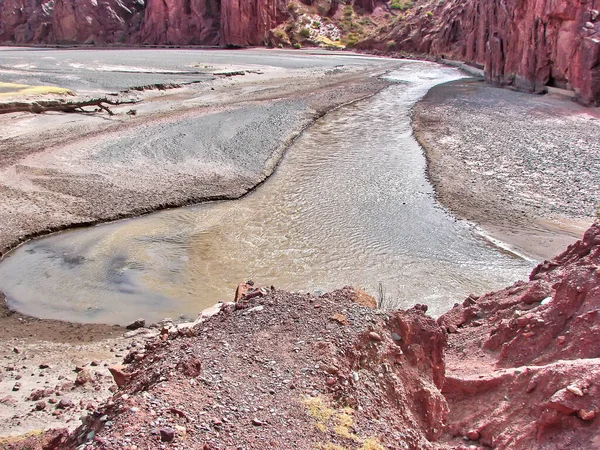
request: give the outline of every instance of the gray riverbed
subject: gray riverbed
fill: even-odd
[[[428,63],[410,62],[388,76],[397,83],[371,98],[333,111],[312,125],[288,150],[276,173],[253,193],[239,200],[210,203],[166,211],[135,219],[57,234],[22,245],[0,264],[0,286],[11,307],[34,316],[84,322],[127,323],[141,316],[152,322],[167,317],[195,317],[200,310],[218,301],[231,300],[236,284],[247,279],[295,291],[326,291],[348,284],[360,287],[375,295],[380,282],[397,307],[408,307],[415,303],[428,303],[434,316],[443,312],[470,292],[480,293],[502,287],[526,276],[533,263],[502,252],[477,236],[466,222],[457,221],[435,201],[433,189],[425,177],[425,159],[411,132],[410,109],[433,85],[461,77],[458,71]]]

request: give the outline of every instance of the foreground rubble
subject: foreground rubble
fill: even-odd
[[[375,302],[363,293],[348,287],[319,297],[244,286],[236,303],[224,304],[185,327],[167,325],[147,336],[145,347],[134,347],[125,358],[125,366],[110,367],[119,390],[102,406],[85,417],[83,425],[73,433],[56,431],[11,444],[7,448],[84,449],[153,449],[160,448],[211,449],[242,448],[357,449],[448,449],[599,448],[598,427],[600,360],[598,309],[600,305],[600,226],[594,225],[580,241],[552,261],[535,268],[528,282],[519,282],[504,290],[478,297],[471,296],[436,321],[426,315],[426,306],[418,305],[406,311],[384,312],[375,309]]]

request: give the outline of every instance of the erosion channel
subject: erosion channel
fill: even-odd
[[[169,317],[195,317],[200,310],[216,302],[230,300],[236,284],[247,279],[285,289],[304,292],[327,291],[349,283],[376,295],[381,286],[392,305],[404,308],[417,302],[428,304],[432,314],[439,315],[470,292],[480,293],[497,289],[525,276],[535,263],[500,250],[478,235],[470,224],[457,220],[436,202],[433,190],[425,175],[425,159],[421,148],[412,136],[410,109],[432,86],[462,77],[458,71],[429,63],[409,62],[386,76],[395,83],[373,97],[339,108],[316,121],[288,148],[275,174],[250,194],[238,200],[214,202],[170,210],[80,230],[68,231],[28,242],[13,252],[0,264],[0,290],[5,293],[10,307],[27,314],[76,322],[127,323],[141,316],[150,322]],[[190,132],[192,137],[178,141],[182,152],[186,146],[201,145],[192,135],[198,125],[192,121],[178,124],[178,133]],[[104,150],[106,157],[119,157],[108,141]],[[163,135],[170,136],[163,123]]]

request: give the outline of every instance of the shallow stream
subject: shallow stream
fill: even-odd
[[[258,283],[301,292],[326,291],[348,285],[359,286],[376,295],[381,284],[389,301],[403,308],[416,303],[428,303],[432,314],[440,314],[471,292],[481,293],[504,286],[526,276],[533,263],[502,252],[474,233],[470,225],[454,218],[437,203],[425,173],[426,163],[422,150],[411,133],[410,108],[433,85],[461,77],[456,70],[426,63],[410,63],[388,76],[397,82],[372,98],[332,111],[304,132],[288,150],[275,174],[254,192],[239,200],[210,203],[165,211],[138,218],[49,236],[21,246],[0,264],[0,290],[6,293],[10,307],[35,316],[81,322],[128,323],[140,316],[151,322],[167,317],[195,317],[200,310],[216,302],[231,300],[237,283],[250,279]]]

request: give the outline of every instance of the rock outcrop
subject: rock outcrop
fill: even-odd
[[[443,392],[449,404],[449,432],[456,436],[463,436],[474,430],[480,443],[492,448],[512,449],[533,448],[557,449],[570,448],[595,448],[599,446],[600,424],[596,417],[600,410],[600,347],[596,344],[600,338],[600,225],[593,225],[579,241],[553,260],[544,262],[533,271],[528,282],[519,282],[504,290],[479,297],[470,297],[438,319],[438,323],[450,332],[446,352],[446,374]]]
[[[225,45],[244,46],[262,44],[269,30],[274,28],[285,21],[288,17],[288,13],[286,7],[288,0],[255,0],[251,1],[243,0],[221,0],[221,37],[220,44]]]
[[[600,99],[600,0],[541,0],[537,1],[511,0],[499,0],[435,1],[421,2],[393,27],[362,43],[361,47],[367,49],[377,48],[383,51],[398,50],[431,54],[450,59],[461,60],[484,67],[487,80],[498,85],[506,85],[529,92],[542,92],[546,86],[575,90],[578,100],[585,104],[599,105]]]
[[[221,0],[200,0],[196,1],[186,0],[148,0],[140,30],[139,41],[143,44],[176,44],[219,45],[221,40],[220,23]]]
[[[144,347],[134,346],[124,360],[127,365],[110,367],[119,389],[110,400],[83,420],[84,424],[70,436],[49,434],[57,443],[43,448],[75,448],[85,442],[88,449],[155,448],[162,442],[173,442],[190,449],[213,449],[231,446],[285,448],[397,448],[446,450],[543,448],[547,449],[598,448],[600,441],[600,349],[597,344],[600,334],[600,225],[593,225],[581,240],[551,261],[544,262],[533,271],[529,279],[498,292],[469,297],[436,320],[426,315],[427,306],[417,305],[407,311],[382,312],[362,305],[366,294],[348,287],[319,297],[252,287],[234,303],[219,305],[212,314],[183,333],[176,332],[148,338]]]

